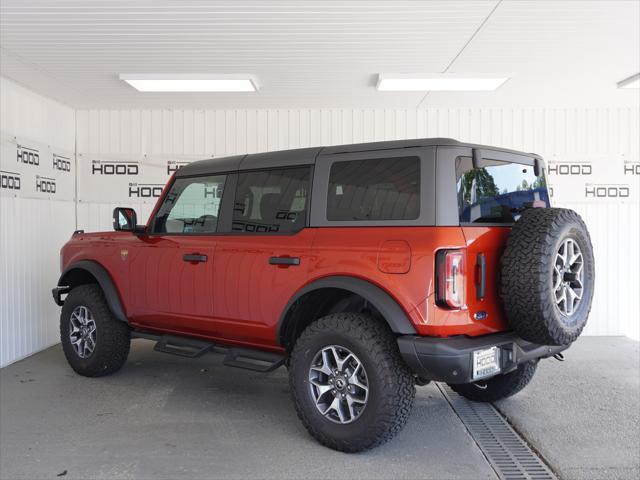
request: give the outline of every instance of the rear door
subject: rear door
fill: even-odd
[[[282,168],[273,168],[239,172],[234,198],[232,220],[230,233],[217,237],[215,257],[214,282],[216,289],[214,312],[220,335],[227,339],[273,346],[275,331],[280,315],[288,301],[306,281],[314,230],[307,228],[312,166],[305,165]]]
[[[455,200],[450,203],[456,205],[455,220],[461,225],[467,245],[467,302],[472,318],[481,319],[484,325],[499,330],[505,330],[506,324],[499,296],[499,283],[500,261],[512,226],[525,208],[534,206],[550,206],[543,167],[536,176],[535,160],[531,157],[497,150],[482,149],[480,164],[474,168],[471,148],[450,147],[438,147],[438,167],[445,165],[455,171]]]
[[[227,175],[211,175],[177,178],[171,186],[149,227],[151,232],[146,236],[142,237],[131,253],[131,290],[130,295],[133,305],[133,321],[138,324],[180,332],[208,334],[213,330],[213,306],[215,290],[213,270],[214,266],[215,234],[218,229],[219,213]]]

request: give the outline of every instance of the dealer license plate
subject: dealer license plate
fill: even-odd
[[[496,346],[487,349],[477,350],[473,352],[473,380],[476,380],[488,377],[496,374],[500,372],[500,349]]]

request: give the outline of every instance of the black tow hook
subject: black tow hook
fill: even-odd
[[[564,355],[561,353],[557,353],[553,355],[553,359],[554,358],[559,361],[561,361],[561,362],[565,360]]]

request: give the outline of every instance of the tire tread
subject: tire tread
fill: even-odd
[[[321,318],[308,326],[297,340],[292,353],[292,362],[296,362],[314,336],[330,332],[338,332],[363,345],[367,346],[369,354],[373,357],[373,364],[384,384],[381,413],[367,428],[367,433],[361,437],[348,440],[340,440],[330,437],[317,428],[313,419],[301,407],[299,385],[295,385],[294,376],[290,375],[290,387],[298,416],[309,433],[322,444],[332,449],[347,452],[357,452],[373,448],[386,443],[401,431],[410,416],[415,395],[415,380],[399,353],[395,337],[389,329],[371,317],[355,313],[338,313]]]
[[[67,297],[63,306],[60,319],[60,327],[61,341],[66,359],[76,373],[89,377],[97,377],[109,375],[117,371],[123,366],[127,359],[130,347],[130,329],[127,324],[115,318],[109,308],[101,288],[96,284],[86,284],[74,288]],[[97,345],[92,355],[87,359],[81,359],[75,352],[68,339],[66,323],[67,323],[73,307],[79,303],[89,306],[92,313],[98,330]]]
[[[510,325],[522,338],[531,342],[544,345],[567,345],[576,340],[584,327],[591,305],[591,298],[582,298],[589,304],[584,314],[584,318],[578,321],[577,328],[567,328],[559,321],[547,286],[549,281],[548,276],[555,260],[554,246],[557,242],[559,233],[564,225],[572,224],[584,235],[588,244],[589,252],[583,252],[584,257],[588,255],[591,269],[588,273],[593,276],[592,267],[593,263],[591,241],[586,227],[580,216],[572,210],[559,208],[536,208],[525,211],[520,219],[513,225],[501,262],[500,294]]]

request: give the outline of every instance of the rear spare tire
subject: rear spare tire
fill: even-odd
[[[576,340],[585,326],[591,306],[594,287],[594,263],[593,250],[587,228],[580,216],[572,210],[557,208],[536,208],[525,210],[512,229],[501,262],[501,279],[500,292],[506,315],[514,331],[525,340],[542,345],[567,345]]]

